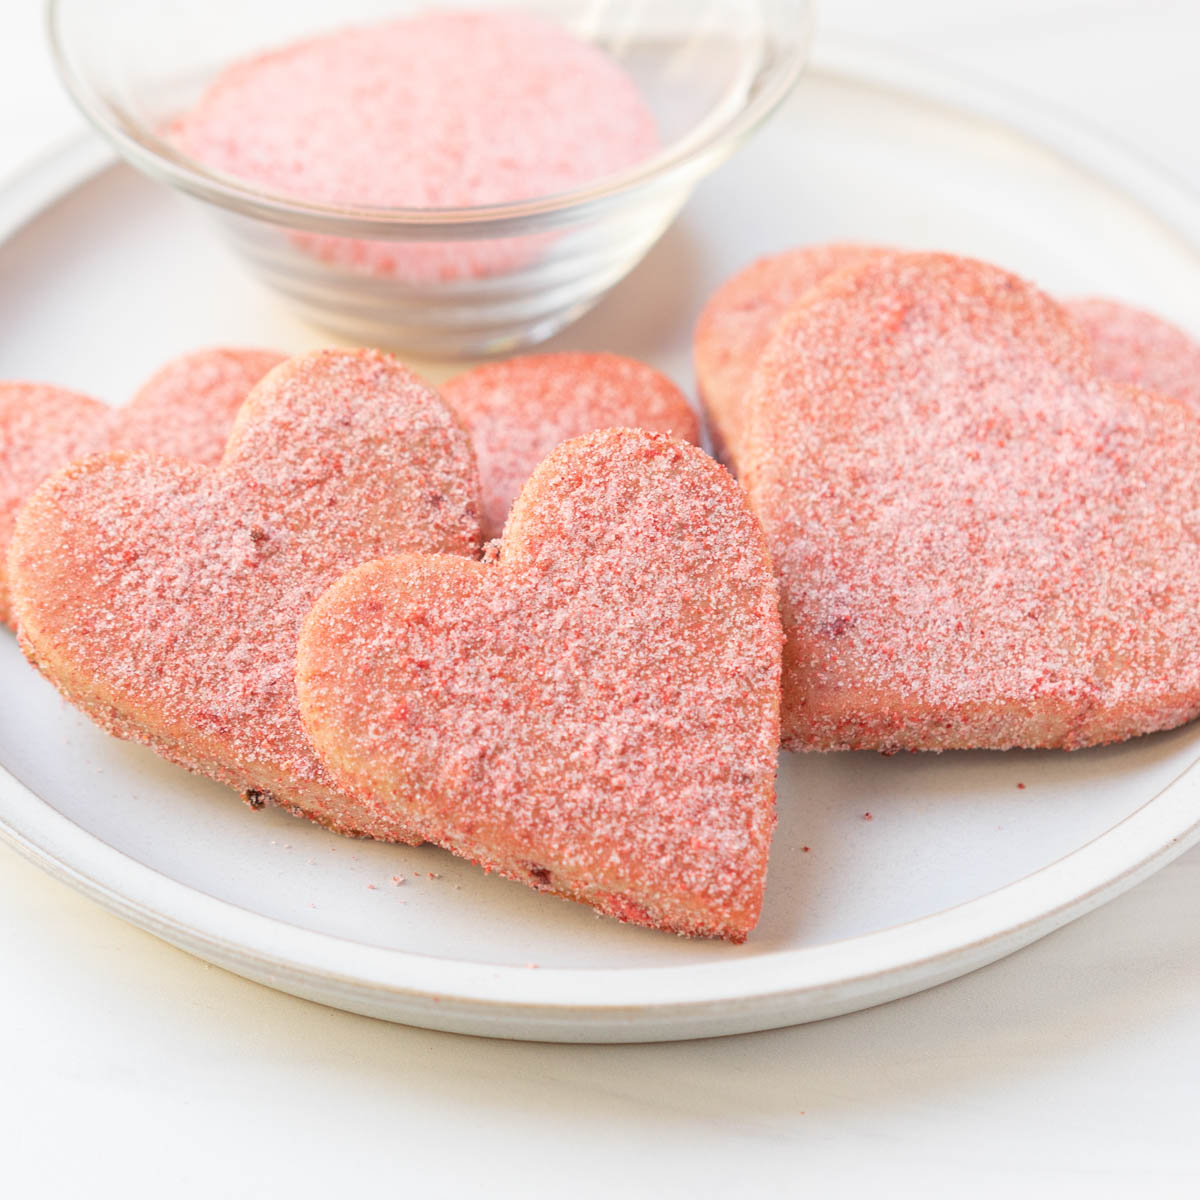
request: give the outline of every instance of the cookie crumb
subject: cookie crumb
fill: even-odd
[[[261,811],[266,805],[271,798],[270,793],[264,790],[251,788],[244,793],[243,798],[248,807],[255,811]]]

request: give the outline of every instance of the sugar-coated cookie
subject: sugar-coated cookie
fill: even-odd
[[[774,579],[764,541],[735,481],[700,449],[660,435],[620,428],[590,434],[559,446],[539,466],[513,508],[494,561],[480,563],[447,556],[405,556],[359,567],[321,596],[303,628],[298,671],[300,705],[308,732],[335,779],[365,805],[400,811],[423,837],[536,889],[579,900],[620,919],[686,934],[743,940],[759,916],[774,810],[781,639]]]
[[[71,460],[109,447],[110,443],[110,410],[101,402],[85,395],[46,384],[18,382],[0,382],[0,622],[11,624],[9,586],[5,563],[6,553],[19,508],[37,484],[49,474]]]
[[[758,367],[749,402],[743,478],[779,570],[784,628],[783,741],[792,748],[928,749],[1087,746],[1178,725],[1200,710],[1200,424],[1181,404],[1096,378],[1081,328],[1052,299],[998,268],[950,256],[921,254],[883,258],[831,280],[781,322]]]
[[[206,166],[281,195],[320,204],[380,208],[464,208],[564,193],[645,160],[659,148],[654,119],[633,80],[613,58],[550,21],[515,11],[430,11],[323,34],[233,65],[223,72],[195,107],[175,121],[170,136],[178,148]],[[529,250],[528,240],[403,243],[311,236],[303,241],[321,257],[349,267],[418,283],[494,273],[514,267]]]
[[[141,386],[127,405],[117,410],[115,418],[119,448],[144,450],[163,455],[185,458],[201,464],[214,465],[220,461],[235,417],[252,388],[286,357],[278,352],[258,349],[215,347],[186,353],[168,361]]]
[[[754,369],[780,317],[816,285],[835,272],[852,267],[886,251],[874,247],[849,243],[807,245],[761,258],[727,280],[709,299],[698,321],[693,339],[693,357],[699,392],[709,418],[710,433],[722,456],[736,466],[738,433]]]
[[[67,463],[91,453],[120,448],[139,448],[213,464],[220,460],[236,411],[254,384],[283,357],[276,352],[215,347],[187,354],[168,362],[145,383],[128,404],[117,410],[89,397],[45,384],[0,382],[0,622],[10,624],[6,565],[7,547],[19,507],[42,479]]]
[[[608,427],[635,427],[673,435],[696,444],[699,440],[698,420],[683,394],[666,376],[639,361],[608,353],[561,352],[523,356],[480,366],[445,382],[440,389],[443,398],[470,432],[480,472],[483,503],[483,526],[485,538],[499,537],[510,506],[538,463],[557,445],[573,437]]]
[[[304,737],[296,704],[294,670],[298,630],[315,597],[346,570],[366,560],[410,550],[472,555],[479,543],[477,475],[467,436],[432,390],[393,358],[372,351],[323,351],[286,361],[265,377],[241,407],[221,463],[215,469],[139,452],[108,452],[73,464],[43,482],[20,512],[8,559],[20,642],[31,661],[70,699],[106,729],[243,792],[254,803],[273,800],[340,831],[407,841],[411,832],[392,812],[339,795]]]
[[[1180,400],[1200,416],[1200,344],[1181,329],[1160,317],[1125,303],[1099,298],[1083,298],[1065,301],[1065,307],[1082,325],[1091,340],[1097,372],[1106,377]]]

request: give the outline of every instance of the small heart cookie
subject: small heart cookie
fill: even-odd
[[[166,364],[142,386],[129,404],[117,410],[87,396],[39,383],[0,383],[0,621],[10,624],[6,554],[18,508],[39,483],[54,471],[87,454],[120,448],[142,449],[213,465],[220,459],[236,412],[252,387],[284,357],[271,351],[213,348],[184,355]]]
[[[545,458],[516,501],[494,562],[410,556],[364,565],[335,584],[315,605],[301,636],[298,673],[301,712],[313,743],[342,788],[368,805],[396,809],[428,840],[539,890],[575,899],[623,920],[688,934],[743,940],[759,914],[774,813],[781,638],[774,578],[762,536],[735,481],[703,451],[660,435],[627,429],[602,431],[567,442]]]
[[[28,657],[72,701],[115,735],[142,742],[174,761],[242,791],[254,802],[272,799],[340,831],[409,841],[409,829],[389,812],[338,795],[300,728],[293,670],[299,626],[317,595],[348,569],[366,560],[409,550],[471,555],[478,549],[478,481],[467,437],[430,387],[390,357],[370,351],[324,351],[290,360],[269,373],[242,405],[221,464],[216,469],[141,453],[109,452],[73,464],[41,484],[21,511],[8,558],[20,641]]]
[[[888,251],[866,245],[838,243],[804,246],[761,258],[727,280],[710,298],[698,320],[693,339],[693,357],[699,393],[709,417],[710,433],[723,458],[736,466],[738,434],[754,370],[781,316],[819,283],[836,272],[850,268]]]
[[[896,255],[830,280],[781,322],[752,385],[745,435],[743,480],[779,570],[784,627],[783,732],[785,746],[813,749],[1071,748],[1111,741],[1186,722],[1200,707],[1200,423],[1179,403],[1095,378],[1086,337],[1055,301],[996,267],[943,255]]]
[[[443,398],[470,432],[481,475],[484,538],[499,537],[510,507],[536,466],[555,446],[576,436],[610,427],[637,427],[699,443],[698,419],[682,393],[666,376],[639,361],[608,353],[561,352],[523,356],[478,367],[446,382],[440,389]]]
[[[1124,303],[1098,298],[1067,300],[1064,306],[1081,324],[1091,340],[1096,369],[1102,376],[1180,400],[1200,416],[1200,345],[1175,325],[1153,314]]]

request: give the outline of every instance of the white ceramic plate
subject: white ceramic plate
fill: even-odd
[[[690,942],[621,925],[479,872],[439,851],[347,841],[276,811],[250,812],[225,791],[99,733],[31,672],[8,635],[0,637],[0,818],[7,839],[40,864],[139,926],[237,973],[338,1007],[433,1028],[520,1038],[588,1041],[669,1039],[739,1032],[828,1017],[926,988],[1007,954],[1117,894],[1200,838],[1200,727],[1081,753],[783,756],[779,786],[781,814],[763,920],[745,947]],[[707,293],[752,256],[802,241],[848,238],[959,250],[994,259],[1061,293],[1105,292],[1152,306],[1198,332],[1200,208],[1166,176],[1080,128],[1011,98],[949,80],[860,44],[829,48],[781,115],[700,191],[684,217],[638,271],[556,345],[618,350],[648,359],[687,384],[689,329]],[[0,377],[38,377],[119,399],[167,355],[210,342],[260,343],[298,352],[328,339],[300,325],[238,271],[193,209],[127,170],[111,166],[90,143],[51,158],[0,193]]]

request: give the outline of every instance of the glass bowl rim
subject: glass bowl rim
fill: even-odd
[[[794,0],[798,19],[794,46],[775,65],[767,85],[722,119],[697,137],[694,129],[632,167],[566,192],[501,203],[461,208],[421,208],[336,205],[303,200],[252,186],[233,176],[211,170],[181,152],[106,98],[72,63],[62,12],[67,0],[45,0],[45,20],[50,52],[57,72],[77,108],[128,162],[189,194],[242,214],[299,229],[345,236],[391,239],[407,234],[419,238],[497,236],[573,223],[633,193],[673,183],[687,175],[698,177],[716,165],[759,126],[789,95],[810,59],[814,22],[814,0]],[[770,45],[770,30],[763,34]]]

